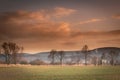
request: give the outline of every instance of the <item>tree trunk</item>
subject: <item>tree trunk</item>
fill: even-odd
[[[13,61],[16,66],[17,63],[17,54],[15,52],[13,55]]]
[[[62,66],[62,56],[60,59],[60,63]]]
[[[87,56],[85,52],[85,65],[87,65]]]
[[[54,64],[54,55],[52,55],[52,62],[50,63]]]
[[[8,64],[8,57],[9,56],[5,55],[5,63]]]

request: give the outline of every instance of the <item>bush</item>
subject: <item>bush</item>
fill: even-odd
[[[33,65],[45,65],[46,63],[45,62],[38,59],[37,60],[31,61],[30,64]]]
[[[29,64],[28,61],[24,60],[20,61],[20,64]]]
[[[4,61],[0,61],[0,64],[5,64],[5,62]]]

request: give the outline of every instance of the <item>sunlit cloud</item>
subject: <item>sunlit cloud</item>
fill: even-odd
[[[64,18],[67,18],[71,16],[75,13],[77,12],[77,10],[69,8],[59,7],[57,7],[50,10],[46,9],[42,9],[35,11],[28,11],[24,10],[11,12],[1,12],[0,15],[0,42],[2,42],[6,40],[12,40],[20,43],[23,44],[24,47],[25,45],[26,51],[31,50],[32,50],[33,46],[34,48],[33,52],[34,51],[44,50],[48,50],[53,48],[58,49],[70,49],[68,50],[75,49],[80,49],[80,45],[81,46],[85,44],[91,45],[91,47],[94,45],[98,47],[102,45],[101,43],[105,43],[105,45],[109,45],[106,41],[111,42],[108,40],[112,40],[114,39],[117,41],[113,41],[112,44],[116,43],[114,44],[118,46],[119,46],[119,42],[120,32],[119,30],[111,31],[99,31],[98,27],[97,28],[98,31],[94,30],[94,28],[90,28],[92,29],[88,32],[88,31],[83,32],[81,28],[74,28],[76,27],[72,24],[77,24],[77,22],[73,22],[69,20],[68,21],[68,22],[64,20]],[[87,20],[79,22],[80,27],[83,24],[89,24],[89,23],[93,24],[97,22],[103,21],[105,19],[99,18],[92,18]],[[89,25],[85,25],[85,27],[86,31],[88,29],[86,27],[89,27]],[[59,21],[57,21],[53,20],[56,19]],[[102,42],[100,43],[99,43],[100,41]],[[95,43],[96,41],[97,45]],[[80,21],[79,19],[78,21]],[[63,17],[63,20],[62,19]]]
[[[115,14],[117,15],[113,15],[112,18],[119,19],[120,19],[120,14]]]
[[[17,24],[32,23],[30,24],[34,23],[32,24],[37,23],[42,23],[52,21],[52,18],[56,18],[60,17],[58,18],[68,16],[76,12],[76,10],[67,8],[59,7],[55,7],[57,8],[54,8],[50,10],[46,9],[42,9],[35,11],[30,11],[20,10],[12,12],[8,12],[0,13],[0,19],[1,17],[0,21],[9,23],[13,22],[13,23]],[[8,19],[8,22],[7,21]]]
[[[50,10],[50,14],[48,14],[48,10],[43,10],[31,12],[27,11],[21,11],[23,10],[19,11],[9,12],[1,13],[0,16],[0,23],[1,21],[0,26],[1,26],[0,28],[0,32],[2,37],[0,38],[12,39],[17,38],[15,39],[22,38],[36,38],[43,39],[41,40],[48,39],[49,41],[50,37],[53,37],[57,39],[58,38],[65,37],[69,36],[71,31],[70,24],[71,23],[65,22],[58,22],[52,21],[51,16],[52,18],[53,14],[58,14],[58,11],[61,15],[59,16],[70,15],[71,9],[68,9],[69,13],[60,13],[59,10],[64,10],[62,11],[66,10],[67,12],[67,9],[65,8],[54,8],[52,14]],[[9,30],[10,29],[12,30]]]
[[[68,16],[76,12],[77,10],[66,8],[60,7],[56,7],[54,10],[54,14],[53,15],[57,17],[61,17]]]
[[[88,20],[79,22],[79,24],[84,24],[97,22],[102,21],[102,19],[93,18],[93,19]]]

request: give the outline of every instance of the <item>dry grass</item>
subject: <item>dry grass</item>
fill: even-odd
[[[39,66],[23,65],[0,65],[0,80],[120,80],[120,66],[95,66],[97,67],[93,66],[66,66],[68,65],[59,66],[45,65]]]

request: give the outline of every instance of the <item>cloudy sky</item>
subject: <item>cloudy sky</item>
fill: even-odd
[[[83,45],[87,44],[89,47],[89,49],[92,49],[100,47],[108,47],[106,46],[113,47],[120,47],[120,0],[0,0],[0,43],[4,42],[5,41],[12,41],[17,43],[20,45],[24,46],[25,50],[25,52],[34,53],[40,52],[43,51],[50,51],[51,49],[64,50],[79,50],[81,49]]]

